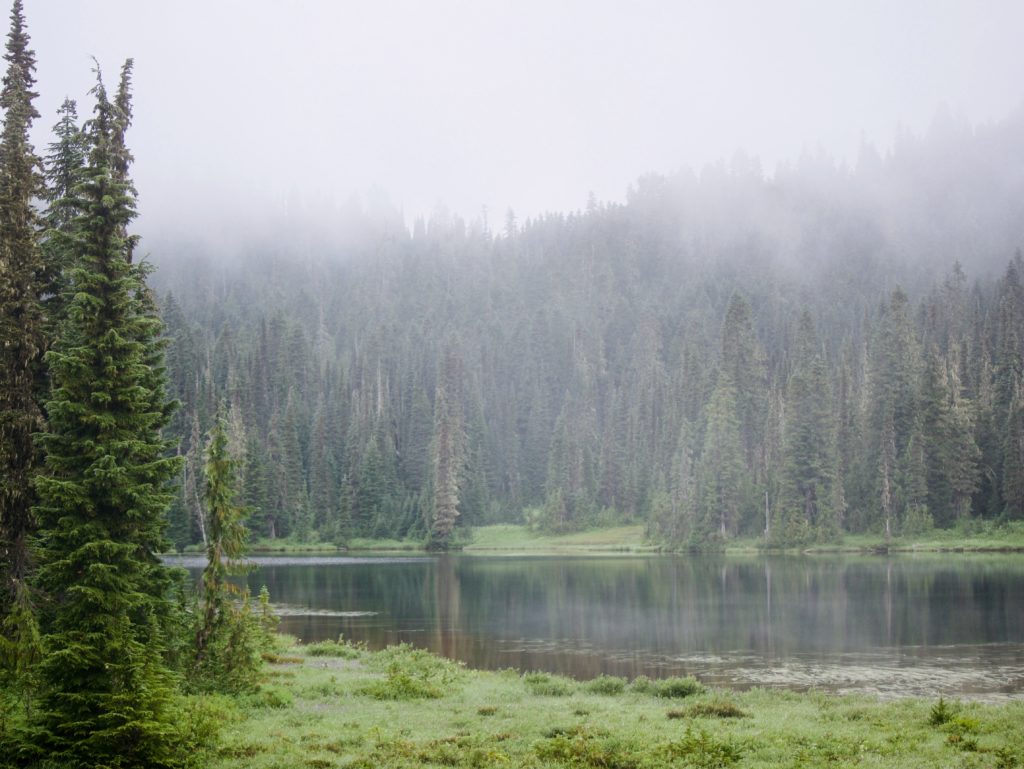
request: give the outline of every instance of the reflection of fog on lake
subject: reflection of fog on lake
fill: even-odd
[[[951,694],[996,699],[1024,692],[1024,557],[927,556],[890,559],[837,557],[750,559],[702,557],[592,558],[442,556],[406,559],[264,559],[249,581],[255,593],[265,583],[283,615],[282,629],[307,641],[344,636],[375,648],[405,640],[482,668],[542,669],[583,678],[605,673],[629,676],[692,673],[706,681],[742,686],[818,686],[841,691],[874,691],[887,696]]]

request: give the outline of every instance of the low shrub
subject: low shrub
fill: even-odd
[[[189,766],[205,766],[204,753],[216,747],[223,729],[228,724],[239,720],[241,716],[232,698],[217,694],[194,696],[182,696],[176,709],[180,716],[176,722],[180,743],[189,757]]]
[[[634,747],[620,739],[596,732],[581,726],[565,729],[550,730],[548,736],[534,745],[534,752],[541,761],[559,764],[572,767],[585,767],[595,769],[639,769],[643,757]]]
[[[690,718],[747,718],[747,713],[734,703],[727,700],[709,700],[705,702],[696,702],[685,710],[686,716]]]
[[[274,685],[263,685],[256,691],[246,696],[242,701],[251,707],[260,708],[282,709],[291,707],[294,703],[294,699],[289,689]]]
[[[645,675],[640,675],[634,679],[630,686],[631,691],[640,694],[648,694],[653,693],[655,686],[655,682]]]
[[[666,698],[683,698],[694,695],[704,693],[704,687],[694,677],[672,677],[655,682],[654,687],[654,694],[659,697]]]
[[[584,687],[588,692],[603,695],[614,696],[622,693],[626,687],[626,679],[614,676],[602,675],[584,684]]]
[[[697,769],[724,769],[733,765],[739,761],[742,755],[742,749],[732,741],[718,738],[702,730],[694,731],[688,727],[683,737],[661,746],[657,751],[666,762],[673,764],[680,762],[685,766]]]
[[[384,671],[385,678],[368,685],[359,690],[362,694],[383,700],[435,699],[444,696],[462,676],[462,665],[406,644],[386,648],[371,657],[370,666]]]
[[[567,696],[572,694],[576,687],[575,682],[570,679],[560,676],[539,672],[523,674],[522,679],[531,694],[539,696]]]
[[[934,726],[941,726],[949,722],[954,716],[954,708],[949,705],[941,696],[934,706],[929,710],[929,723]]]
[[[366,650],[365,644],[354,644],[345,640],[340,635],[337,641],[323,641],[307,645],[303,648],[307,656],[314,657],[327,657],[347,659],[360,659]]]

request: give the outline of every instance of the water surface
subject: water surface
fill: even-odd
[[[705,682],[739,687],[762,686],[872,692],[884,696],[952,696],[991,700],[1024,697],[1024,558],[1018,556],[799,557],[742,559],[717,557],[480,557],[454,555],[433,557],[371,558],[335,557],[261,557],[249,581],[254,593],[265,583],[282,616],[281,629],[308,642],[343,636],[374,648],[405,641],[482,668],[539,669],[585,679],[603,673],[631,677],[693,674]],[[197,571],[202,561],[181,562]]]

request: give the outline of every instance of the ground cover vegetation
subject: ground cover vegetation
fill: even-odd
[[[210,767],[360,767],[364,766],[527,767],[551,766],[584,769],[864,766],[890,767],[1010,767],[1022,765],[1024,746],[1018,723],[1024,714],[1021,703],[990,705],[952,701],[903,700],[886,702],[874,698],[758,689],[744,692],[711,690],[688,678],[660,682],[639,678],[633,682],[607,676],[580,682],[544,673],[472,671],[404,645],[375,653],[343,642],[330,644],[336,656],[326,656],[322,644],[314,657],[301,645],[282,651],[288,661],[269,666],[264,675],[268,695],[215,702],[219,737],[203,754]]]

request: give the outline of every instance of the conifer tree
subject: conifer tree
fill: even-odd
[[[435,425],[433,451],[434,506],[429,544],[431,548],[444,550],[449,547],[454,528],[460,513],[460,491],[463,480],[463,466],[465,459],[465,437],[461,398],[462,361],[453,342],[449,341],[439,373],[439,379],[435,397]]]
[[[14,1],[4,57],[7,63],[0,100],[4,115],[0,148],[0,619],[6,616],[17,594],[29,570],[29,537],[34,527],[31,509],[34,499],[31,483],[38,464],[39,453],[32,436],[43,427],[43,415],[38,403],[46,386],[42,359],[48,344],[41,299],[46,289],[42,254],[38,243],[39,226],[32,200],[41,193],[40,163],[30,142],[29,131],[38,114],[33,105],[35,59],[29,45],[21,0]]]
[[[47,453],[45,474],[38,480],[40,535],[39,583],[49,599],[42,621],[45,656],[40,666],[42,697],[37,723],[37,745],[51,759],[75,766],[162,767],[180,763],[169,702],[173,683],[160,655],[165,642],[161,622],[170,612],[170,579],[156,554],[166,547],[163,517],[172,496],[167,485],[177,472],[178,461],[165,455],[169,444],[159,434],[169,417],[161,370],[150,366],[160,355],[160,325],[141,300],[143,272],[128,262],[131,241],[123,235],[134,214],[134,198],[128,185],[114,176],[116,111],[98,77],[95,114],[89,125],[90,156],[75,206],[81,212],[71,227],[78,258],[71,274],[73,294],[61,340],[47,355],[53,381],[48,430],[41,436]]]
[[[54,141],[49,144],[44,164],[46,210],[44,216],[45,233],[42,245],[46,266],[46,313],[50,336],[55,338],[66,313],[67,281],[74,256],[74,249],[71,234],[72,223],[76,215],[74,190],[81,180],[87,152],[86,138],[78,123],[77,106],[75,100],[65,99],[58,111],[59,120],[53,127]]]
[[[691,531],[691,544],[698,546],[713,543],[720,543],[735,532],[740,510],[743,467],[742,448],[735,406],[735,390],[729,374],[724,371],[719,373],[719,379],[706,409],[706,426],[704,444],[697,471],[698,483],[697,516]]]
[[[834,466],[832,408],[829,383],[816,332],[810,314],[805,311],[800,318],[794,369],[788,388],[788,418],[785,436],[785,484],[783,496],[783,512],[786,518],[782,525],[774,525],[773,533],[785,544],[798,544],[812,537],[828,538],[836,533],[836,524],[831,511]]]
[[[253,687],[259,664],[254,621],[248,608],[248,595],[243,593],[227,578],[247,573],[248,569],[243,557],[247,534],[243,521],[247,511],[237,504],[237,461],[229,451],[227,429],[223,420],[218,417],[211,432],[206,452],[204,501],[207,515],[207,564],[203,571],[201,608],[194,646],[194,677],[199,688],[227,691],[238,691]],[[242,598],[241,606],[235,605],[235,598]]]

